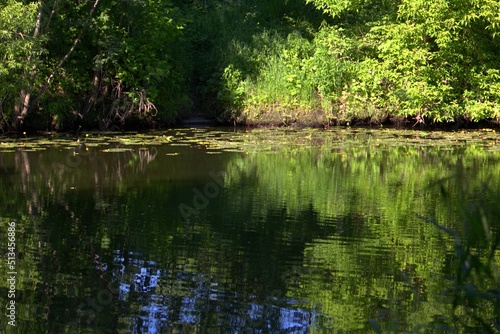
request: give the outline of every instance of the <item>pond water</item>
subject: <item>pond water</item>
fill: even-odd
[[[452,285],[456,252],[453,239],[432,223],[436,223],[463,234],[463,217],[480,202],[491,217],[500,191],[500,137],[495,131],[457,132],[434,132],[358,129],[257,129],[249,131],[237,129],[187,128],[142,134],[95,133],[37,138],[0,139],[0,250],[8,254],[8,224],[15,224],[16,327],[8,326],[9,319],[2,315],[0,326],[16,333],[304,333],[363,332],[379,328],[396,332],[415,331],[435,323],[447,323],[450,300],[444,292]],[[3,308],[10,302],[8,271],[1,270],[0,301]]]

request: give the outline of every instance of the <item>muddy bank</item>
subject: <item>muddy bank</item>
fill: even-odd
[[[334,117],[330,117],[321,112],[302,112],[283,113],[263,112],[252,117],[241,117],[236,124],[243,126],[256,127],[284,127],[282,126],[325,128],[337,126],[368,127],[393,127],[405,129],[452,130],[467,129],[496,128],[500,128],[500,120],[492,119],[474,122],[464,117],[457,117],[454,121],[438,123],[424,117],[405,117],[388,115],[382,118],[367,117],[363,118],[353,118],[349,119]]]

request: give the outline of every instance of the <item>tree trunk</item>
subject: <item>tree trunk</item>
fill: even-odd
[[[36,66],[33,66],[32,71],[26,75],[30,83],[28,91],[22,90],[20,93],[20,102],[15,107],[13,124],[15,128],[19,128],[29,111],[36,105],[47,89],[59,70],[74,51],[81,38],[83,33],[90,23],[94,12],[100,0],[95,0],[89,14],[89,22],[82,27],[69,50],[59,62],[39,90],[37,95],[31,102],[31,93],[34,89],[34,82],[36,71]],[[41,0],[34,32],[35,40],[40,34],[42,19],[42,15],[45,3],[45,0]],[[32,57],[30,55],[27,62],[30,62]],[[50,19],[54,12],[54,8],[50,15]]]
[[[96,69],[94,72],[93,76],[92,85],[93,86],[91,95],[88,98],[85,106],[82,112],[82,118],[85,118],[87,114],[88,114],[95,103],[100,90],[101,82],[101,69]]]
[[[90,23],[94,12],[100,0],[95,0],[92,8],[89,13],[89,22],[83,26],[80,30],[78,35],[73,42],[73,43],[69,50],[56,66],[43,85],[40,89],[36,98],[32,101],[31,105],[28,105],[28,110],[37,103],[45,92],[59,70],[74,51],[81,38],[83,33]]]
[[[23,89],[19,92],[20,99],[19,103],[16,104],[14,108],[14,113],[13,128],[19,128],[28,113],[30,103],[31,93],[33,89],[36,70],[36,66],[34,64],[31,71],[25,74],[29,83],[29,88],[27,91]],[[34,40],[40,35],[40,31],[42,18],[43,9],[45,2],[44,0],[41,0],[40,3],[37,15],[35,27],[33,34]],[[29,55],[27,61],[29,66],[32,59],[32,55]]]

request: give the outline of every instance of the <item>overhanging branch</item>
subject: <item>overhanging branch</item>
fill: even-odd
[[[89,25],[94,12],[100,0],[95,0],[92,8],[89,13],[89,21],[81,28],[79,33],[75,39],[72,45],[68,51],[56,66],[47,79],[44,84],[39,91],[39,92],[35,99],[30,103],[30,109],[37,104],[40,99],[47,89],[59,70],[67,60],[74,51],[82,36],[84,31]]]

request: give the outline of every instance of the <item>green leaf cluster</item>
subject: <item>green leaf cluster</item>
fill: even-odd
[[[66,0],[49,0],[33,3],[9,0],[0,10],[0,47],[2,58],[0,65],[0,79],[2,88],[0,92],[0,113],[6,123],[15,123],[15,119],[25,105],[28,109],[28,114],[20,126],[37,129],[69,129],[79,123],[110,128],[124,126],[126,120],[151,124],[172,122],[188,103],[185,87],[189,57],[181,39],[186,20],[171,0],[126,1],[106,0],[83,1],[76,4]],[[28,96],[24,100],[17,96]]]
[[[470,121],[500,121],[500,73],[500,1],[454,0],[285,0],[209,0],[199,1],[155,0],[86,0],[75,4],[67,0],[46,0],[36,3],[11,0],[3,0],[0,12],[0,128],[4,129],[20,120],[22,126],[40,129],[59,129],[84,124],[92,127],[115,128],[131,123],[153,126],[171,123],[188,111],[194,110],[225,120],[240,122],[275,122],[288,124],[295,121],[319,123],[345,123],[355,120],[379,122],[389,119],[411,120],[415,123]]]
[[[24,86],[22,74],[38,65],[38,59],[44,52],[42,45],[43,40],[38,39],[33,37],[33,30],[35,26],[35,19],[37,8],[36,3],[24,4],[22,2],[11,0],[2,0],[0,4],[0,113],[3,117],[0,120],[0,129],[6,125],[6,120],[12,113],[14,106],[14,100],[17,96],[19,92]]]
[[[349,46],[336,46],[342,53],[347,50],[354,73],[350,82],[344,89],[345,109],[351,109],[355,115],[363,108],[403,117],[413,117],[420,123],[428,119],[435,122],[450,121],[460,118],[476,121],[487,119],[498,119],[499,114],[498,99],[498,71],[500,43],[498,36],[499,1],[480,2],[471,0],[449,1],[437,0],[401,1],[390,4],[384,1],[359,2],[353,1],[312,1],[319,8],[323,9],[337,19],[329,33],[333,36],[340,34],[344,40],[350,41]],[[378,16],[366,14],[373,8],[378,8]],[[360,17],[354,22],[349,17],[356,12]]]

